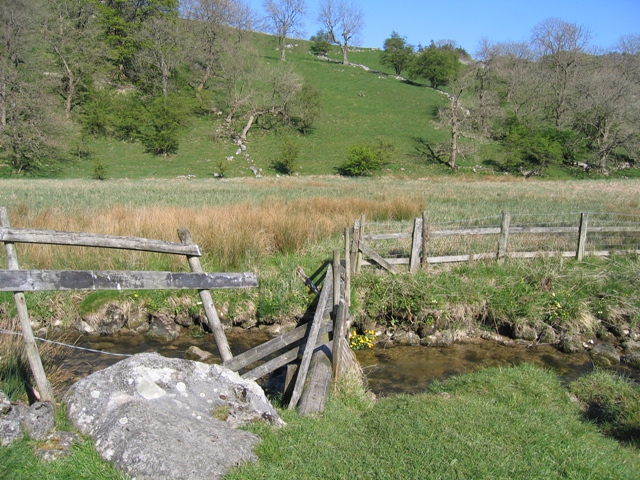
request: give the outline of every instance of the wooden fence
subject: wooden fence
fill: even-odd
[[[486,259],[494,259],[501,261],[507,258],[531,258],[547,256],[574,257],[580,261],[586,256],[609,256],[613,254],[640,254],[640,221],[637,217],[632,224],[598,226],[589,224],[590,214],[584,213],[575,216],[574,225],[535,226],[513,224],[511,214],[503,213],[499,225],[467,228],[438,228],[429,223],[429,216],[426,212],[420,217],[414,219],[412,230],[401,232],[369,233],[375,227],[375,223],[367,224],[364,215],[356,220],[353,228],[345,230],[345,239],[352,235],[350,253],[351,273],[359,272],[362,266],[376,264],[394,274],[399,272],[398,265],[407,265],[410,273],[416,273],[420,267],[425,268],[431,264],[471,261]],[[444,238],[454,239],[456,243],[467,243],[483,238],[482,242],[477,242],[485,251],[452,255],[439,255],[433,243]],[[374,248],[374,244],[379,245],[385,241],[406,241],[411,247],[402,249],[409,252],[408,256],[385,256],[382,247]],[[617,247],[589,249],[589,237],[596,234],[616,235]],[[526,236],[528,241],[519,243],[515,250],[509,247],[515,236]],[[550,246],[554,247],[543,250],[522,250],[521,247]],[[494,248],[488,252],[491,242],[485,239],[494,238]],[[551,241],[551,237],[558,237],[561,241]]]
[[[148,239],[83,233],[11,228],[6,208],[0,206],[0,241],[4,243],[7,260],[7,270],[0,270],[0,291],[13,291],[29,364],[42,400],[53,401],[53,392],[44,371],[30,323],[24,293],[28,291],[59,290],[134,290],[157,289],[198,289],[209,326],[213,333],[218,349],[223,360],[231,360],[232,354],[210,294],[209,289],[251,287],[257,286],[257,279],[254,273],[204,273],[198,260],[201,255],[199,247],[193,244],[188,229],[178,229],[179,243]],[[133,250],[186,256],[192,272],[122,271],[27,270],[20,269],[15,248],[15,243],[49,244]]]

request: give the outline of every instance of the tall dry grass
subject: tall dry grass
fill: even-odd
[[[341,198],[318,197],[290,200],[267,198],[258,203],[245,203],[195,208],[181,207],[116,205],[98,210],[71,212],[53,207],[32,213],[28,210],[9,213],[14,227],[33,228],[141,237],[177,241],[176,229],[186,226],[190,231],[194,240],[206,255],[205,260],[209,266],[224,268],[250,267],[262,257],[276,253],[301,253],[309,246],[335,238],[363,212],[371,219],[403,220],[420,214],[424,207],[423,203],[408,196],[395,196],[380,200],[353,197]],[[178,269],[186,267],[185,258],[135,252],[43,245],[19,245],[19,255],[22,268],[88,268],[121,269],[161,268]]]
[[[35,385],[25,351],[22,336],[0,332],[0,388],[13,400],[21,400],[26,401],[32,394],[32,387]],[[69,352],[66,348],[55,344],[47,343],[39,343],[38,348],[47,377],[56,393],[60,393],[58,388],[62,382],[64,375],[60,369],[61,362]],[[12,332],[21,332],[21,328],[18,320],[9,318],[8,313],[3,311],[0,304],[0,329]]]

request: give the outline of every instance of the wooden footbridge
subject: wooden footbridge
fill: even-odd
[[[257,287],[257,279],[254,273],[204,273],[199,260],[201,253],[199,247],[192,242],[189,231],[185,228],[178,230],[179,243],[151,239],[33,229],[11,228],[6,208],[0,206],[0,242],[4,242],[7,270],[0,270],[0,291],[13,292],[28,360],[42,401],[54,401],[53,391],[44,371],[29,319],[24,292],[74,290],[105,290],[194,289],[198,290],[207,319],[224,365],[233,370],[243,372],[242,377],[255,380],[286,365],[291,393],[290,408],[295,408],[302,399],[300,410],[304,413],[322,412],[332,376],[338,377],[347,369],[353,368],[356,364],[347,340],[347,326],[349,298],[349,257],[345,261],[345,268],[341,265],[339,251],[334,252],[333,264],[329,266],[313,320],[308,323],[237,356],[233,356],[210,294],[210,289]],[[186,256],[191,272],[36,270],[20,270],[15,243],[46,244],[133,250]],[[263,360],[277,354],[274,359]]]

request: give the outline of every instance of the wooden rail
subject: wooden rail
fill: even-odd
[[[422,216],[415,219],[412,232],[369,234],[364,233],[364,217],[357,219],[353,228],[344,234],[352,234],[350,254],[351,264],[350,272],[355,273],[361,265],[378,265],[392,273],[398,273],[397,265],[408,265],[409,273],[415,273],[420,265],[424,269],[430,264],[435,264],[492,259],[503,261],[508,258],[531,258],[557,256],[564,257],[574,257],[580,261],[586,256],[608,256],[614,254],[640,254],[640,249],[613,249],[587,250],[588,235],[596,233],[631,234],[640,233],[640,226],[590,226],[588,213],[581,213],[577,226],[519,226],[511,224],[511,214],[503,213],[500,227],[485,227],[436,230],[429,225],[429,215],[425,212]],[[488,252],[439,256],[429,255],[430,242],[434,239],[446,237],[460,237],[485,236],[488,235],[498,236],[496,251]],[[569,251],[509,251],[509,236],[522,234],[541,235],[576,235],[576,249]],[[371,247],[372,243],[386,240],[411,240],[410,256],[399,258],[385,258]],[[363,253],[369,260],[356,261]]]
[[[7,209],[0,206],[0,242],[4,243],[7,260],[7,270],[0,270],[0,291],[13,291],[19,317],[27,356],[42,399],[53,402],[53,391],[46,377],[32,331],[24,295],[24,291],[97,290],[193,289],[199,291],[206,317],[223,361],[228,361],[233,357],[210,294],[209,289],[254,287],[258,285],[255,273],[203,273],[199,259],[201,253],[199,247],[191,241],[191,236],[186,228],[179,229],[178,233],[181,243],[150,239],[64,231],[11,228]],[[191,272],[123,271],[27,270],[20,269],[14,243],[45,244],[121,249],[180,255],[187,257]]]

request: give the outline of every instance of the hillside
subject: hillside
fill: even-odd
[[[322,104],[320,117],[306,135],[282,128],[267,130],[255,125],[249,132],[246,151],[254,163],[249,164],[243,155],[234,156],[238,148],[228,139],[211,139],[222,119],[213,115],[192,118],[190,125],[181,132],[177,154],[164,157],[145,153],[142,144],[95,137],[86,138],[84,145],[89,157],[67,162],[59,176],[73,178],[91,177],[96,163],[104,164],[108,178],[172,177],[182,175],[194,175],[200,178],[211,176],[218,171],[219,162],[223,162],[225,176],[253,176],[250,165],[263,169],[263,175],[276,175],[271,165],[278,155],[282,134],[293,135],[300,148],[298,174],[335,174],[335,167],[345,160],[348,148],[354,145],[370,143],[380,136],[391,142],[396,147],[386,173],[404,174],[414,176],[424,175],[426,171],[425,162],[416,153],[417,138],[441,141],[446,139],[446,132],[435,129],[437,107],[445,104],[447,97],[433,90],[399,81],[386,73],[376,73],[385,70],[378,63],[379,52],[375,50],[364,50],[353,52],[350,59],[353,63],[371,66],[372,71],[325,61],[308,53],[309,41],[299,41],[289,54],[287,62],[293,65],[294,71],[319,90]],[[263,62],[279,62],[275,38],[265,35],[256,35],[256,43],[264,51]],[[231,156],[236,157],[231,162],[225,159]]]

